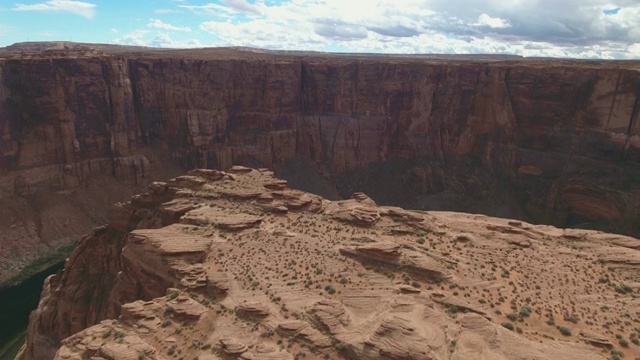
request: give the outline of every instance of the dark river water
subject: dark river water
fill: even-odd
[[[28,317],[31,311],[37,307],[44,279],[48,276],[55,273],[63,267],[64,262],[61,262],[48,268],[26,280],[19,285],[0,290],[0,360],[8,360],[13,359],[23,342],[28,322]]]

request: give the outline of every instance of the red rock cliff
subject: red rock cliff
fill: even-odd
[[[14,254],[2,265],[5,275],[24,264],[24,259],[78,237],[92,226],[105,221],[105,205],[125,198],[151,180],[175,175],[181,167],[229,168],[233,163],[278,168],[299,156],[323,165],[338,187],[349,193],[361,184],[404,199],[441,193],[492,199],[508,188],[531,219],[562,225],[587,224],[626,233],[639,235],[640,197],[640,63],[632,62],[478,59],[276,53],[224,49],[136,52],[118,48],[101,53],[20,54],[4,51],[0,60],[0,194],[6,210],[0,222],[2,254]],[[354,175],[381,164],[396,164],[402,170],[382,168],[387,177],[382,183]],[[26,234],[29,240],[15,241]],[[375,189],[366,189],[376,197]]]

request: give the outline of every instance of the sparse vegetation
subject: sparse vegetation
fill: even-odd
[[[511,322],[503,322],[501,325],[505,328],[511,331],[513,331],[515,327],[514,326]]]
[[[621,354],[617,349],[612,349],[611,352],[612,360],[622,360],[623,356],[622,352]]]
[[[510,313],[506,315],[507,318],[512,321],[516,321],[518,318],[519,317],[517,313]]]
[[[633,292],[633,287],[632,289],[629,285],[623,284],[619,285],[614,288],[615,292],[622,294],[628,294]]]
[[[576,315],[570,314],[572,315],[566,315],[564,318],[564,320],[572,323],[577,324],[579,321],[578,317]]]
[[[616,336],[617,340],[620,345],[621,346],[627,348],[625,347],[629,347],[629,343],[628,342],[622,335],[618,334]]]
[[[571,330],[569,328],[561,326],[557,326],[558,331],[564,336],[571,336],[572,334]]]
[[[179,291],[175,290],[173,290],[168,294],[167,295],[167,300],[173,300],[179,296]]]
[[[526,306],[522,307],[519,313],[519,317],[524,318],[529,317],[532,312],[532,310],[530,307]]]
[[[181,223],[176,229],[196,238],[214,240],[203,260],[176,261],[175,275],[184,277],[163,298],[150,301],[140,319],[161,325],[157,334],[143,335],[146,341],[174,359],[192,360],[203,350],[226,359],[225,347],[217,340],[229,335],[240,349],[255,349],[263,344],[275,347],[294,358],[349,356],[359,351],[357,343],[342,343],[331,335],[334,327],[369,322],[367,331],[386,331],[386,313],[375,313],[379,308],[384,310],[438,313],[438,322],[460,328],[464,312],[497,314],[494,321],[507,330],[524,336],[511,336],[513,343],[526,337],[533,347],[539,342],[562,339],[556,346],[581,341],[578,336],[571,338],[573,332],[587,328],[615,342],[617,347],[633,354],[639,342],[635,310],[628,304],[638,296],[627,283],[635,286],[633,277],[608,262],[599,262],[593,246],[583,246],[589,239],[587,234],[579,242],[569,236],[550,235],[557,231],[533,231],[534,225],[475,216],[431,214],[428,222],[421,212],[405,217],[372,212],[376,222],[362,225],[334,218],[336,213],[358,207],[369,208],[355,202],[323,203],[323,210],[290,209],[277,215],[268,211],[268,197],[273,197],[273,203],[301,206],[293,195],[285,191],[264,192],[264,185],[259,183],[260,201],[251,192],[247,198],[236,198],[200,184],[180,194],[195,202],[203,192],[211,203],[202,207],[217,217],[250,215],[262,219],[258,225],[240,230],[220,228],[221,220],[195,220],[199,225]],[[95,333],[95,337],[110,341],[131,341],[124,335],[137,333],[116,321],[113,330]],[[333,346],[320,348],[298,326],[330,336]],[[196,321],[193,316],[184,316],[190,304],[207,312],[205,321]],[[448,349],[451,354],[463,348],[457,346],[456,337],[446,333]],[[234,176],[235,180],[216,183],[228,192],[243,176]],[[474,225],[484,230],[464,237],[455,236],[463,230],[471,232]],[[399,321],[410,323],[421,319],[406,318],[406,312]],[[611,358],[622,357],[622,353],[611,351]]]

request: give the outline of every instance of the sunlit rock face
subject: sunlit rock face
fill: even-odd
[[[640,239],[590,230],[568,229],[467,213],[405,210],[399,207],[381,206],[361,192],[348,199],[332,201],[290,187],[268,170],[235,166],[226,171],[198,169],[165,182],[153,182],[149,190],[111,208],[108,223],[84,237],[67,260],[63,271],[46,280],[38,308],[31,315],[27,338],[17,360],[74,359],[167,359],[177,357],[205,359],[443,359],[540,359],[609,359],[614,350],[633,360],[640,354],[637,344],[640,319],[627,316],[637,311],[638,284],[631,281],[640,269]]]

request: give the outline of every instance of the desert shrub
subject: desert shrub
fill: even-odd
[[[505,322],[501,324],[503,327],[511,331],[513,331],[515,329],[514,325],[510,322]]]
[[[558,326],[557,328],[560,333],[565,336],[571,336],[572,333],[570,329],[562,326]]]
[[[523,318],[529,317],[532,311],[531,307],[525,306],[523,307],[522,307],[519,313],[519,316]]]
[[[572,314],[573,315],[566,315],[564,318],[564,320],[575,324],[578,323],[579,320],[577,316]]]
[[[612,360],[622,360],[622,354],[618,351],[619,350],[613,349],[611,351]]]
[[[619,335],[616,335],[618,342],[622,347],[628,347],[629,345],[628,341],[621,335],[617,334]]]
[[[620,284],[622,285],[617,286],[614,288],[615,292],[622,294],[632,293],[633,291],[633,290],[630,286],[625,284]]]

